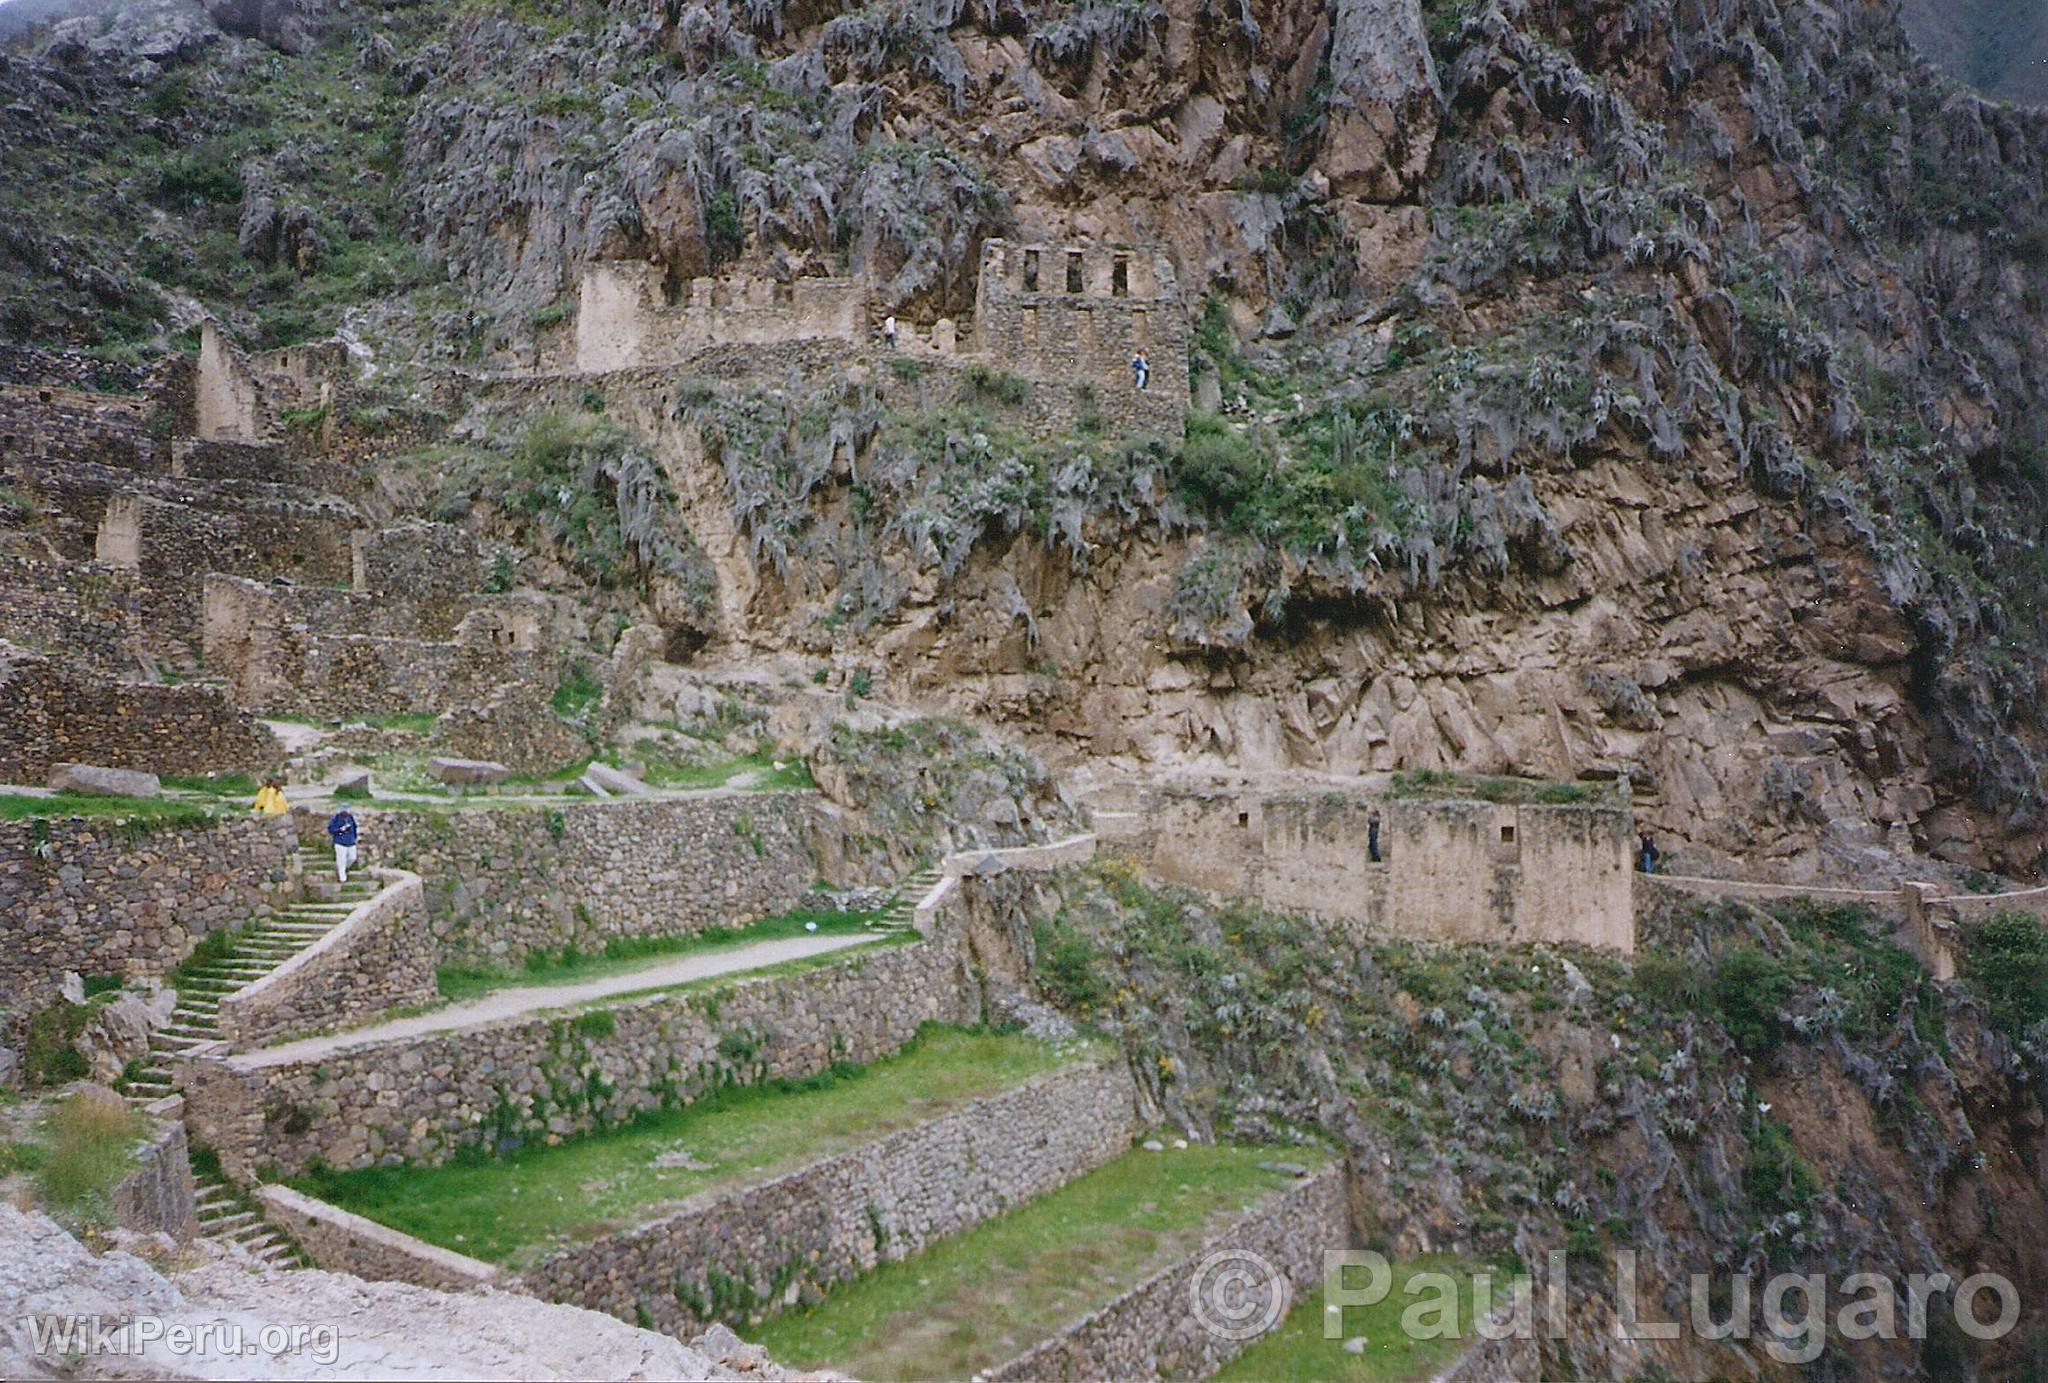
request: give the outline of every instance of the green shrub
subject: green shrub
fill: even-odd
[[[1720,1023],[1740,1049],[1753,1057],[1766,1055],[1775,1050],[1784,1037],[1784,1025],[1778,1014],[1795,986],[1793,978],[1775,957],[1751,945],[1731,951],[1718,965],[1711,988],[1711,998]]]
[[[1241,511],[1268,481],[1271,469],[1250,438],[1211,413],[1193,412],[1187,418],[1185,439],[1178,459],[1177,476],[1181,490],[1189,500],[1227,515]]]
[[[617,1026],[615,1014],[609,1010],[600,1009],[586,1012],[576,1016],[575,1027],[581,1033],[592,1038],[609,1038],[615,1035]]]
[[[1772,1215],[1792,1212],[1805,1213],[1822,1190],[1819,1177],[1793,1146],[1788,1129],[1777,1121],[1763,1120],[1752,1149],[1752,1160],[1745,1179],[1745,1186],[1753,1202],[1760,1209]]]
[[[559,325],[567,318],[569,311],[567,304],[562,302],[555,302],[544,307],[533,313],[529,320],[531,327],[538,331],[546,330]]]
[[[1964,978],[1981,999],[1995,1026],[2010,1036],[2019,1037],[2048,1019],[2048,934],[2037,919],[2026,913],[2002,913],[1970,934],[1964,957]]]
[[[1082,1012],[1092,1011],[1108,994],[1103,974],[1104,964],[1095,941],[1064,920],[1040,921],[1034,929],[1037,946],[1037,968],[1041,982],[1058,1003]]]
[[[745,234],[736,196],[730,189],[724,189],[714,194],[706,203],[703,222],[705,243],[714,264],[734,258],[745,248]]]
[[[563,720],[579,721],[598,703],[603,693],[604,687],[581,660],[574,660],[566,666],[550,702],[555,712]]]
[[[60,999],[33,1013],[29,1020],[24,1046],[23,1066],[26,1082],[33,1087],[52,1087],[85,1077],[89,1072],[88,1062],[75,1044],[92,1012],[88,1006]]]
[[[974,362],[962,373],[976,396],[1011,406],[1021,405],[1027,401],[1030,391],[1029,382],[1015,374],[991,367],[981,362]]]
[[[47,1154],[36,1174],[38,1188],[44,1198],[57,1209],[101,1222],[111,1217],[107,1197],[132,1165],[134,1149],[146,1130],[143,1119],[125,1101],[104,1092],[87,1090],[75,1093],[59,1104],[46,1121]]]

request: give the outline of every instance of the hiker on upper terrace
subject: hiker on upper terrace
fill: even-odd
[[[1661,851],[1647,831],[1639,837],[1639,868],[1645,874],[1654,874],[1661,859]]]
[[[1140,350],[1132,358],[1130,362],[1135,388],[1140,391],[1148,389],[1150,369],[1149,360],[1144,351]]]
[[[1382,862],[1381,841],[1381,832],[1382,818],[1377,808],[1372,808],[1367,818],[1368,834],[1368,847],[1369,861],[1373,863]]]
[[[289,805],[280,785],[275,780],[265,780],[254,801],[252,810],[261,816],[272,817],[285,814],[289,811]]]
[[[891,314],[885,318],[882,331],[885,347],[891,350],[896,350],[898,343],[898,332],[897,319]]]
[[[348,871],[356,862],[358,850],[359,825],[350,811],[344,804],[328,820],[326,828],[335,849],[335,859],[339,883],[347,884]]]

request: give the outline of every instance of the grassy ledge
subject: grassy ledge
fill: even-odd
[[[62,793],[43,795],[0,793],[0,820],[17,820],[83,818],[171,826],[206,823],[213,816],[204,805],[176,800]]]
[[[1327,1308],[1322,1288],[1304,1294],[1277,1329],[1259,1339],[1214,1376],[1215,1383],[1421,1383],[1438,1375],[1473,1339],[1473,1277],[1480,1265],[1448,1255],[1428,1255],[1395,1265],[1388,1295],[1373,1305]],[[1512,1275],[1495,1275],[1493,1308],[1507,1304]],[[1326,1331],[1326,1316],[1333,1314],[1335,1331]],[[1356,1353],[1345,1345],[1362,1340]],[[1362,1271],[1359,1280],[1345,1286],[1364,1286]]]
[[[1293,1182],[1293,1177],[1258,1166],[1277,1157],[1311,1165],[1324,1159],[1320,1149],[1226,1145],[1132,1152],[1028,1204],[846,1285],[815,1307],[783,1313],[750,1334],[786,1367],[831,1368],[878,1383],[894,1380],[964,1378],[1015,1356],[1193,1250],[1213,1227]]]
[[[1095,1046],[1078,1043],[1055,1047],[1015,1034],[928,1027],[896,1056],[864,1067],[843,1065],[809,1080],[729,1088],[683,1108],[662,1111],[626,1126],[493,1159],[480,1154],[437,1168],[394,1167],[308,1174],[293,1183],[308,1193],[423,1239],[489,1261],[525,1266],[557,1247],[655,1218],[691,1195],[754,1182],[921,1122],[1097,1053]]]

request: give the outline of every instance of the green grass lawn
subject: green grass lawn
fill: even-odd
[[[792,752],[769,751],[709,764],[682,764],[651,753],[644,757],[649,785],[666,789],[721,788],[742,775],[748,775],[748,785],[752,790],[811,789],[816,785],[801,757]]]
[[[707,1190],[750,1183],[905,1128],[1098,1051],[1082,1043],[1058,1048],[1018,1035],[929,1027],[895,1057],[860,1068],[842,1068],[813,1080],[729,1089],[687,1107],[659,1112],[629,1126],[548,1146],[527,1147],[503,1159],[476,1158],[436,1168],[378,1168],[307,1175],[292,1183],[302,1190],[420,1238],[489,1261],[525,1266],[555,1247],[656,1218],[682,1199]]]
[[[748,1333],[786,1367],[833,1368],[873,1383],[965,1377],[1015,1356],[1194,1249],[1211,1227],[1293,1180],[1256,1166],[1277,1156],[1272,1149],[1236,1146],[1198,1147],[1161,1152],[1134,1151],[1040,1199],[834,1290],[821,1305],[775,1316]],[[1278,1156],[1298,1162],[1320,1162],[1317,1150],[1294,1148]]]
[[[60,793],[44,796],[0,792],[0,820],[57,819],[74,817],[101,818],[170,825],[197,824],[210,820],[211,812],[201,804],[175,800]]]
[[[1471,1279],[1479,1264],[1447,1255],[1432,1255],[1393,1265],[1393,1278],[1389,1294],[1375,1305],[1342,1308],[1337,1339],[1325,1338],[1326,1303],[1321,1289],[1304,1295],[1277,1330],[1253,1342],[1245,1352],[1213,1376],[1217,1383],[1424,1383],[1452,1361],[1473,1340]],[[1413,1338],[1438,1324],[1439,1285],[1423,1276],[1434,1273],[1454,1279],[1457,1293],[1456,1329],[1464,1338]],[[1492,1307],[1506,1306],[1512,1275],[1495,1274]],[[1402,1329],[1403,1313],[1418,1310],[1413,1333]],[[1345,1341],[1360,1338],[1366,1342],[1359,1354],[1346,1350]],[[1357,1274],[1346,1282],[1364,1285],[1362,1270]]]
[[[572,950],[555,953],[535,953],[520,970],[444,967],[438,973],[441,994],[448,1000],[470,999],[506,987],[570,984],[628,973],[683,956],[713,953],[765,941],[809,935],[849,935],[862,933],[879,912],[846,913],[802,907],[737,928],[715,928],[687,937],[617,938],[600,953],[585,954]],[[806,925],[816,923],[815,933],[806,931]]]

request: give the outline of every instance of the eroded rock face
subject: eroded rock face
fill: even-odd
[[[308,51],[319,41],[335,7],[332,0],[203,0],[207,12],[223,30],[259,40],[286,53],[298,54]]]
[[[1351,193],[1377,203],[1414,199],[1427,175],[1441,97],[1425,31],[1420,0],[1334,0],[1327,60],[1332,88],[1328,122],[1316,167],[1338,193]]]
[[[602,1314],[495,1291],[450,1293],[311,1270],[280,1272],[232,1255],[172,1275],[131,1252],[95,1254],[45,1216],[0,1204],[0,1295],[11,1307],[0,1327],[0,1374],[19,1379],[73,1377],[75,1356],[35,1353],[20,1318],[29,1314],[99,1315],[111,1323],[146,1314],[162,1317],[166,1327],[239,1325],[253,1344],[266,1325],[315,1329],[323,1352],[332,1341],[333,1357],[320,1360],[320,1377],[344,1379],[455,1377],[482,1379],[590,1379],[679,1378],[770,1383],[790,1377],[762,1352],[723,1333],[706,1337],[703,1350]],[[201,1359],[173,1356],[156,1343],[131,1356],[92,1360],[95,1377],[301,1377],[308,1363],[305,1354]]]

